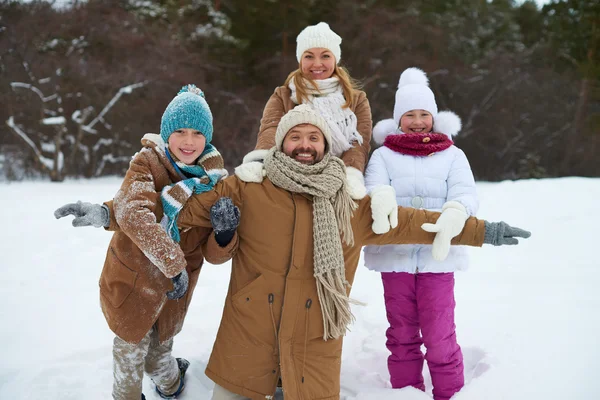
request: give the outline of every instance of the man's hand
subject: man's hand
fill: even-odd
[[[435,260],[441,261],[447,258],[450,248],[451,240],[461,232],[468,217],[465,207],[461,203],[454,201],[448,201],[443,205],[441,214],[435,224],[427,223],[421,225],[422,229],[428,232],[437,232],[433,242],[432,251],[432,255]]]
[[[240,213],[238,208],[229,197],[222,197],[217,200],[210,209],[210,218],[213,229],[215,233],[215,238],[220,247],[225,247],[232,240],[240,220]]]
[[[75,227],[91,226],[98,227],[108,227],[110,223],[109,212],[108,208],[104,205],[78,201],[77,203],[69,203],[55,210],[54,214],[55,218],[59,219],[66,216],[71,215],[76,216],[71,223]]]
[[[519,242],[517,237],[524,238],[528,238],[531,236],[531,232],[516,227],[512,227],[503,221],[497,223],[485,221],[485,227],[484,244],[490,244],[495,246],[510,245],[517,245]]]
[[[167,298],[171,300],[177,300],[184,296],[187,291],[189,282],[189,277],[185,268],[181,273],[171,279],[173,284],[174,290],[167,292]]]

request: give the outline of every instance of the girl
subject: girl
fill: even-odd
[[[381,272],[389,327],[387,331],[387,347],[391,352],[388,363],[392,386],[396,388],[412,386],[425,391],[422,373],[423,363],[426,358],[432,379],[434,400],[447,400],[464,385],[462,353],[456,339],[454,319],[454,270],[465,268],[467,261],[464,248],[453,246],[449,249],[449,238],[460,232],[468,216],[476,213],[478,206],[474,178],[465,154],[455,146],[450,138],[460,130],[460,119],[452,112],[439,112],[425,73],[417,68],[409,68],[402,73],[396,94],[393,119],[379,122],[374,129],[375,142],[384,145],[373,152],[366,171],[366,186],[370,191],[378,185],[390,185],[395,188],[397,205],[443,212],[435,226],[425,224],[424,229],[438,233],[432,249],[430,245],[370,246],[365,248],[365,265],[370,269]],[[425,356],[420,352],[422,343],[427,349]]]

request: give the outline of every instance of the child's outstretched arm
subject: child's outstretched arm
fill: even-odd
[[[73,227],[78,227],[90,226],[99,227],[108,227],[110,222],[110,211],[107,205],[94,204],[86,202],[79,201],[76,203],[69,203],[60,207],[54,211],[54,215],[56,219],[59,219],[69,215],[75,216],[72,222]]]

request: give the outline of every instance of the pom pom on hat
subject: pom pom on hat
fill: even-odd
[[[424,71],[418,68],[412,67],[407,69],[401,74],[398,85],[398,89],[403,86],[414,84],[423,85],[429,87],[429,81]]]
[[[461,129],[462,125],[460,117],[453,112],[449,111],[440,111],[434,120],[433,128],[434,132],[442,133],[449,137],[452,137],[457,135]]]
[[[436,105],[435,97],[428,84],[428,79],[425,72],[417,68],[407,68],[401,75],[399,80],[398,89],[395,96],[395,102],[393,118],[398,127],[402,115],[411,110],[420,109],[427,111],[432,114],[434,121],[438,112],[437,103]]]
[[[318,111],[305,104],[301,104],[287,112],[281,119],[277,127],[275,138],[276,146],[278,150],[282,151],[282,144],[287,133],[295,126],[303,124],[310,124],[315,126],[320,129],[324,136],[326,142],[328,146],[326,151],[331,151],[332,145],[332,137],[327,123]]]
[[[197,130],[205,136],[207,143],[211,143],[213,131],[213,117],[209,106],[205,99],[203,91],[192,83],[183,87],[169,104],[166,108],[161,120],[161,125],[160,134],[163,140],[167,143],[170,136],[175,130],[188,128]]]
[[[187,85],[182,87],[182,89],[178,92],[178,96],[179,94],[188,93],[193,93],[202,97],[203,98],[205,98],[204,92],[194,84],[189,84]]]
[[[315,25],[309,26],[300,32],[296,39],[297,45],[296,53],[298,62],[301,62],[302,54],[307,50],[313,48],[325,48],[331,51],[335,58],[336,64],[339,64],[341,57],[341,48],[340,46],[342,41],[341,37],[331,30],[328,24],[324,22],[321,22]]]

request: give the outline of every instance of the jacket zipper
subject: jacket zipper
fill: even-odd
[[[287,291],[287,279],[289,272],[291,268],[292,261],[291,258],[289,263],[285,277],[285,283],[284,292],[282,296],[281,305],[280,322],[278,327],[277,332],[276,340],[278,348],[278,356],[279,374],[277,374],[275,384],[275,389],[276,391],[278,381],[281,375],[281,347],[279,338],[280,336],[281,325],[283,320],[284,304],[285,294]],[[294,219],[293,232],[295,232],[296,219],[297,213],[297,207],[294,194],[292,192],[292,200],[294,207]],[[292,239],[292,259],[293,257],[293,251],[295,247],[296,236],[297,235],[293,234]]]

